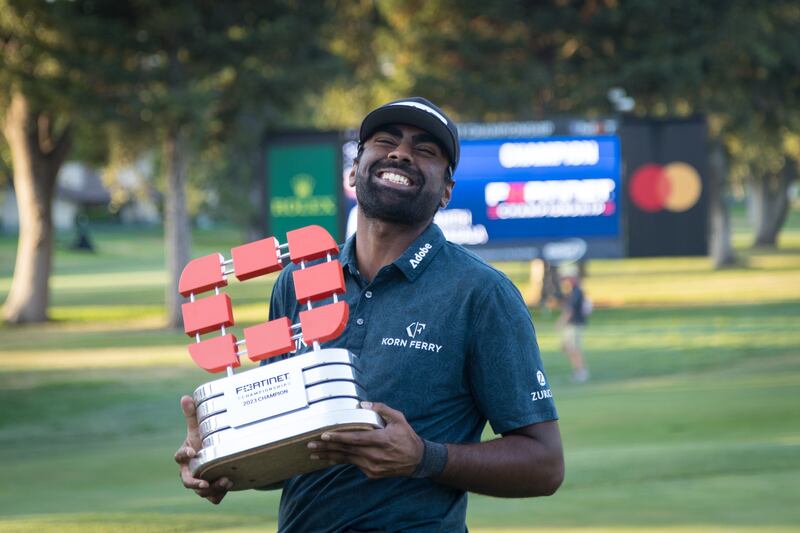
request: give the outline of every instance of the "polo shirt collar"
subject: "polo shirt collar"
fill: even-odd
[[[404,274],[409,281],[414,281],[426,268],[436,254],[446,241],[445,237],[439,227],[432,223],[422,233],[393,264],[399,270]],[[356,249],[355,242],[356,237],[354,233],[345,243],[342,247],[339,255],[339,259],[343,267],[348,269],[351,274],[357,274],[358,268],[355,253]]]
[[[445,242],[445,238],[439,227],[432,223],[426,229],[407,249],[393,264],[405,275],[408,280],[413,282],[426,269]]]

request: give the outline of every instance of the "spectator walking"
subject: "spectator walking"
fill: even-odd
[[[583,331],[586,325],[591,306],[581,286],[581,279],[577,266],[568,264],[562,271],[562,277],[570,287],[570,292],[563,301],[562,313],[558,321],[558,326],[561,331],[562,341],[562,348],[571,364],[573,380],[577,382],[586,382],[589,378],[589,372],[583,354],[582,343]]]

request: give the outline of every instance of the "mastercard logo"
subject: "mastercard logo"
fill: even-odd
[[[664,210],[675,212],[684,212],[696,205],[702,192],[702,181],[695,168],[685,162],[673,162],[667,165],[647,164],[637,169],[631,177],[629,187],[629,194],[632,201],[642,211],[654,213]]]

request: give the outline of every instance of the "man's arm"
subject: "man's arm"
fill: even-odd
[[[500,497],[533,497],[553,494],[561,484],[564,474],[563,451],[557,422],[550,421],[523,427],[505,434],[500,439],[472,444],[446,444],[448,456],[444,470],[433,478],[435,482],[465,490]],[[380,430],[357,432],[329,432],[321,436],[323,440],[309,443],[312,458],[329,461],[333,464],[354,464],[371,479],[411,475],[422,459],[424,443],[407,422],[402,413],[380,403],[370,404],[365,402],[365,407],[370,407],[381,415],[386,422],[386,427]]]
[[[561,485],[564,475],[563,453],[560,432],[556,420],[523,427],[505,434],[501,438],[474,444],[448,444],[448,460],[443,472],[433,480],[443,484],[469,491],[499,497],[528,497],[552,495]]]

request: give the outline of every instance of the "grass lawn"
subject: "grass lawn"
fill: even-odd
[[[737,218],[735,240],[742,256],[742,266],[714,273],[706,258],[636,259],[592,262],[585,288],[597,305],[585,340],[593,381],[581,386],[569,382],[567,363],[559,351],[553,315],[534,311],[534,319],[559,410],[567,460],[567,479],[557,495],[543,499],[507,500],[471,495],[468,520],[471,531],[800,531],[800,319],[800,213],[794,212],[777,251],[748,251],[745,225]],[[101,228],[93,232],[98,254],[87,255],[67,250],[68,235],[58,242],[52,281],[53,323],[0,330],[0,531],[259,531],[275,529],[279,492],[249,492],[231,494],[220,507],[213,507],[182,488],[171,456],[184,434],[177,398],[209,377],[193,365],[185,351],[186,336],[161,328],[164,281],[162,243],[158,230]],[[264,320],[271,279],[230,286],[238,324]],[[240,244],[236,231],[215,230],[195,235],[195,256]],[[16,241],[0,236],[0,301],[9,289]],[[511,263],[499,265],[525,290],[527,265]]]

